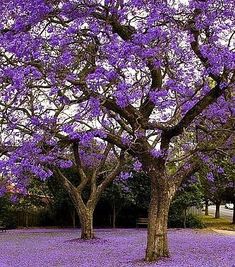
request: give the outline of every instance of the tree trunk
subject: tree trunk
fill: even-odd
[[[232,224],[235,224],[235,201],[233,201],[233,217]]]
[[[72,222],[73,228],[76,228],[76,211],[74,208],[71,215],[72,217]]]
[[[220,203],[216,203],[216,207],[215,216],[216,219],[220,218]]]
[[[113,214],[112,218],[113,216],[112,220],[113,218],[112,223],[112,227],[115,228],[116,228],[116,206],[114,202],[113,204]]]
[[[95,212],[91,209],[88,209],[84,212],[80,212],[79,217],[81,225],[81,239],[86,239],[86,240],[95,238],[94,237],[93,220],[93,212]]]
[[[28,211],[26,211],[25,216],[25,225],[27,229],[29,225],[29,215]]]
[[[83,200],[82,199],[81,194],[79,194],[75,189],[74,191],[70,191],[71,199],[73,202],[73,203],[78,215],[81,227],[81,239],[86,239],[84,240],[93,239],[94,237],[93,221],[94,211],[96,206],[97,200],[98,199],[94,197],[93,201],[89,201],[85,204]]]
[[[209,205],[208,200],[205,200],[205,215],[208,216],[209,214],[209,208],[208,210]]]
[[[93,216],[95,208],[102,192],[103,192],[106,187],[106,183],[102,188],[99,184],[99,189],[100,190],[96,189],[96,185],[93,184],[92,191],[89,198],[87,202],[85,203],[82,197],[82,190],[78,190],[60,171],[59,169],[55,169],[55,175],[58,179],[58,181],[62,183],[63,186],[68,193],[72,202],[73,203],[79,217],[81,228],[81,239],[90,239],[94,238],[93,220]],[[117,173],[112,174],[115,176],[116,174]]]
[[[170,189],[166,184],[165,186],[159,185],[155,179],[151,179],[151,198],[149,207],[148,222],[148,227],[147,246],[145,260],[151,262],[156,260],[161,257],[168,257],[169,255],[168,245],[167,238],[167,227],[168,215],[170,203],[172,196],[169,189]]]
[[[183,215],[184,217],[183,222],[183,226],[185,230],[186,226],[186,222],[187,214],[187,209],[188,208],[184,209],[184,215]]]

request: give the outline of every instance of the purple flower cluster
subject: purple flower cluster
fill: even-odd
[[[121,172],[119,176],[119,179],[123,181],[124,181],[131,177],[132,175],[132,173],[126,172]]]
[[[154,149],[151,151],[151,155],[155,158],[160,158],[164,156],[165,155],[164,151],[158,149]]]
[[[133,166],[134,170],[138,172],[142,170],[142,165],[140,161],[136,160],[133,164]]]

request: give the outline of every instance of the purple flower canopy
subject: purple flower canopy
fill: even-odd
[[[182,148],[180,152],[173,149],[166,151],[156,149],[160,145],[162,130],[169,133],[165,135],[170,138],[172,133],[184,135],[184,129],[191,125],[190,131],[195,132],[195,126],[205,124],[209,130],[213,130],[219,125],[227,122],[230,117],[234,115],[234,96],[231,92],[234,87],[235,54],[234,49],[234,0],[212,1],[173,1],[137,0],[117,1],[95,0],[89,1],[1,0],[0,7],[2,14],[0,18],[0,82],[2,86],[0,94],[2,120],[1,139],[3,150],[11,151],[0,162],[0,172],[12,182],[27,186],[26,176],[35,176],[45,180],[52,175],[49,165],[68,169],[72,164],[65,142],[80,142],[82,147],[81,155],[88,166],[95,164],[102,158],[93,151],[89,154],[86,149],[98,138],[101,146],[112,133],[112,138],[120,148],[128,149],[134,145],[137,139],[146,138],[150,144],[155,143],[149,150],[150,156],[159,161],[163,158],[174,159],[183,152],[188,153],[195,148],[186,134],[180,143],[176,139],[171,141]],[[204,131],[197,136],[197,141],[203,142],[208,139]],[[168,126],[178,131],[169,131]]]
[[[33,266],[38,267],[50,267],[54,266],[73,267],[148,267],[146,266],[160,267],[233,267],[235,256],[234,248],[235,244],[235,236],[222,235],[211,232],[192,230],[170,230],[169,233],[171,258],[160,261],[154,264],[144,263],[141,257],[144,253],[146,238],[146,230],[142,229],[118,229],[114,230],[108,229],[103,229],[97,230],[97,239],[89,241],[82,241],[77,239],[77,230],[45,229],[34,229],[30,230],[13,230],[0,235],[1,240],[0,247],[1,251],[0,260],[0,267],[29,267]]]

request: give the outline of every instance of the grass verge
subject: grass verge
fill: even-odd
[[[235,231],[235,224],[233,224],[227,220],[223,218],[216,219],[212,216],[207,216],[203,215],[205,216],[200,216],[200,218],[205,226],[208,228],[216,229],[220,230],[224,230]]]

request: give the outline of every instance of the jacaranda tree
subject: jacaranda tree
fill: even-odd
[[[231,144],[234,121],[234,105],[235,59],[234,47],[235,5],[234,0],[190,0],[186,1],[174,0],[165,1],[145,0],[20,0],[2,0],[0,4],[1,16],[0,20],[1,90],[1,150],[4,155],[1,162],[1,168],[5,179],[15,179],[18,186],[23,188],[28,176],[34,175],[46,180],[52,173],[47,165],[53,165],[57,168],[64,168],[71,165],[67,149],[76,146],[82,142],[93,144],[98,139],[116,147],[117,153],[124,151],[132,156],[135,161],[135,167],[142,168],[151,180],[151,198],[149,210],[147,250],[145,260],[152,261],[169,255],[167,240],[167,219],[170,202],[182,180],[196,170],[206,151],[221,149]]]
[[[220,218],[220,206],[223,201],[226,200],[226,192],[231,190],[233,188],[233,184],[234,176],[233,178],[234,169],[232,159],[227,156],[229,151],[228,149],[226,152],[224,151],[223,155],[218,155],[215,153],[209,157],[205,157],[204,166],[200,168],[199,175],[200,180],[203,187],[203,192],[207,199],[211,201],[215,204],[216,208],[215,213],[215,218]]]

